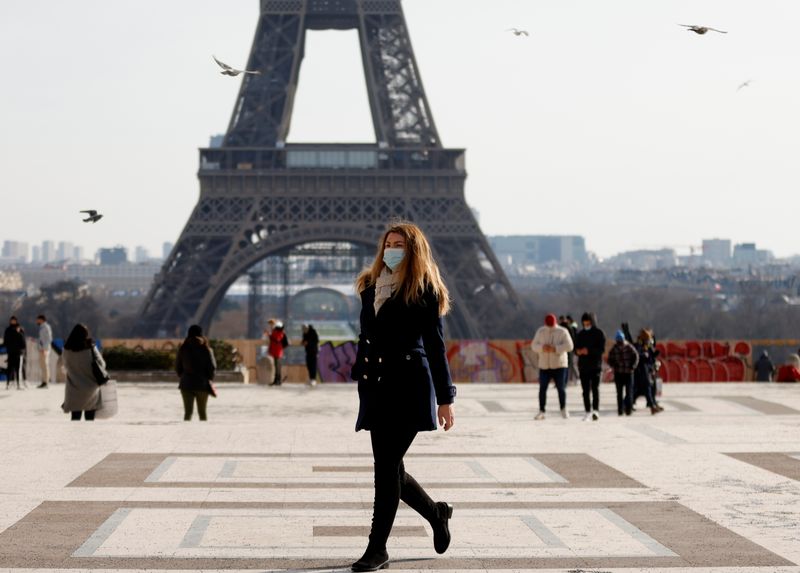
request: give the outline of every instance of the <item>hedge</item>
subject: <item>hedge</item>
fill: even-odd
[[[103,349],[103,356],[108,370],[128,371],[171,370],[175,368],[177,349],[145,349],[139,346],[132,348],[119,345]],[[218,370],[234,370],[238,357],[236,349],[229,343],[223,340],[212,339],[210,343],[215,355]]]

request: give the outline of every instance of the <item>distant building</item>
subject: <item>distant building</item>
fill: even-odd
[[[35,244],[32,248],[32,262],[37,264],[42,262],[42,250],[40,246],[36,245]]]
[[[704,261],[714,266],[720,266],[724,267],[730,265],[732,261],[732,242],[727,239],[704,239],[702,243],[702,256]]]
[[[141,246],[138,246],[135,248],[134,261],[138,263],[142,263],[147,262],[150,258],[149,253],[145,247]]]
[[[47,241],[43,241],[41,249],[41,256],[42,262],[46,263],[55,262],[57,254],[54,241],[48,240]]]
[[[657,250],[639,250],[623,252],[616,255],[604,261],[604,264],[612,268],[621,269],[632,269],[646,271],[672,268],[678,266],[678,256],[674,249],[665,248]]]
[[[513,272],[541,265],[554,264],[570,265],[577,264],[585,264],[588,260],[584,238],[580,236],[516,235],[512,236],[492,236],[487,238],[502,267],[506,270]]]
[[[225,134],[218,134],[210,136],[209,141],[209,148],[217,148],[222,147],[224,140]]]
[[[744,265],[749,265],[765,263],[771,261],[774,257],[771,251],[758,249],[755,243],[742,243],[734,246],[733,255],[733,263]]]
[[[25,285],[30,285],[35,288],[65,280],[71,280],[84,283],[90,288],[92,292],[103,293],[113,296],[142,296],[146,295],[153,282],[153,278],[160,271],[160,263],[150,263],[137,264],[127,263],[103,265],[79,264],[72,264],[56,266],[29,266],[21,268],[19,272]]]
[[[68,261],[73,259],[74,255],[74,247],[73,243],[61,241],[59,242],[56,254],[57,255],[56,260],[63,261]]]
[[[111,248],[103,248],[99,249],[98,254],[99,264],[103,266],[124,264],[128,262],[127,250],[123,247],[115,247]]]
[[[77,262],[80,262],[84,260],[84,248],[81,246],[75,246],[73,250],[73,254],[72,259]]]
[[[169,257],[171,253],[174,246],[174,244],[170,242],[164,242],[162,246],[162,258],[165,260]]]
[[[7,262],[24,263],[28,262],[29,256],[29,244],[24,242],[12,241],[5,240],[3,244],[1,255],[3,260]]]

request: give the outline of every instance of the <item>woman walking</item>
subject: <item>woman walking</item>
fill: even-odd
[[[303,334],[302,341],[305,351],[306,366],[309,378],[309,385],[315,386],[317,382],[317,368],[319,349],[319,337],[317,332],[311,324],[305,324],[303,327]]]
[[[82,324],[76,324],[72,330],[64,345],[64,349],[62,354],[63,364],[66,371],[65,399],[62,408],[65,413],[70,412],[72,421],[80,421],[82,414],[86,421],[94,421],[95,413],[100,405],[100,385],[95,372],[95,363],[101,372],[105,376],[105,363],[103,358],[90,335],[89,328]]]
[[[352,376],[358,383],[360,405],[356,429],[370,431],[374,462],[375,497],[371,531],[366,552],[351,568],[356,572],[375,571],[386,567],[389,560],[386,546],[401,499],[430,523],[434,534],[434,549],[440,554],[446,551],[450,542],[448,522],[454,509],[447,503],[433,501],[411,475],[405,472],[403,458],[418,432],[437,430],[437,422],[443,424],[445,432],[453,427],[456,389],[451,380],[443,333],[443,316],[449,311],[449,296],[425,236],[416,225],[401,222],[390,227],[382,237],[374,263],[357,278],[356,285],[362,304],[358,350]]]
[[[193,408],[196,400],[199,419],[206,422],[207,416],[206,410],[209,394],[215,394],[212,384],[215,375],[216,363],[213,351],[207,339],[203,336],[202,327],[198,325],[191,325],[188,330],[187,336],[177,352],[176,371],[180,378],[179,386],[184,406],[184,421],[190,421],[193,414]]]

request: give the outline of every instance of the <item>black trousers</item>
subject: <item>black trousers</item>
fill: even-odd
[[[273,357],[274,369],[274,375],[273,384],[281,384],[282,380],[282,376],[281,367],[282,358],[277,357]]]
[[[18,386],[19,386],[22,358],[22,353],[7,353],[7,379],[8,383],[16,381]]]
[[[615,373],[614,376],[617,396],[618,414],[622,414],[623,410],[627,414],[631,413],[632,409],[634,378],[633,373]],[[623,395],[623,389],[624,391],[624,398]]]
[[[306,365],[308,372],[309,380],[316,380],[317,376],[317,360],[318,358],[317,353],[306,353]]]
[[[369,539],[370,547],[377,550],[384,550],[393,525],[400,499],[431,523],[436,517],[436,504],[409,473],[405,472],[403,458],[416,436],[416,431],[388,428],[370,431],[374,459],[375,493],[372,527]]]
[[[580,377],[582,388],[584,406],[587,413],[593,411],[599,411],[599,390],[601,375],[600,370],[580,370]]]
[[[95,410],[89,410],[85,411],[71,411],[71,421],[81,421],[81,415],[83,412],[85,421],[93,421],[95,418]]]
[[[188,390],[180,390],[184,407],[184,421],[190,421],[192,417],[194,403],[196,400],[199,418],[202,422],[207,420],[207,405],[209,397],[209,393],[200,391]]]

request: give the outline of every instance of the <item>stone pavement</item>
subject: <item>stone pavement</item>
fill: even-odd
[[[454,431],[420,434],[407,458],[406,467],[435,497],[455,504],[452,547],[443,557],[434,554],[429,526],[402,505],[389,546],[392,570],[495,571],[800,571],[800,385],[712,384],[666,385],[665,413],[651,416],[640,399],[639,410],[630,418],[617,418],[612,386],[603,385],[600,422],[583,422],[579,388],[568,387],[571,420],[558,417],[553,389],[548,420],[534,423],[537,386],[531,385],[461,385]],[[176,384],[125,385],[120,388],[120,414],[112,420],[72,423],[59,411],[64,386],[22,391],[0,389],[0,423],[4,436],[0,452],[0,572],[23,570],[162,571],[343,570],[363,552],[372,510],[371,465],[368,434],[353,432],[357,399],[354,386],[281,387],[222,385],[219,398],[210,400],[208,423],[184,423]]]

